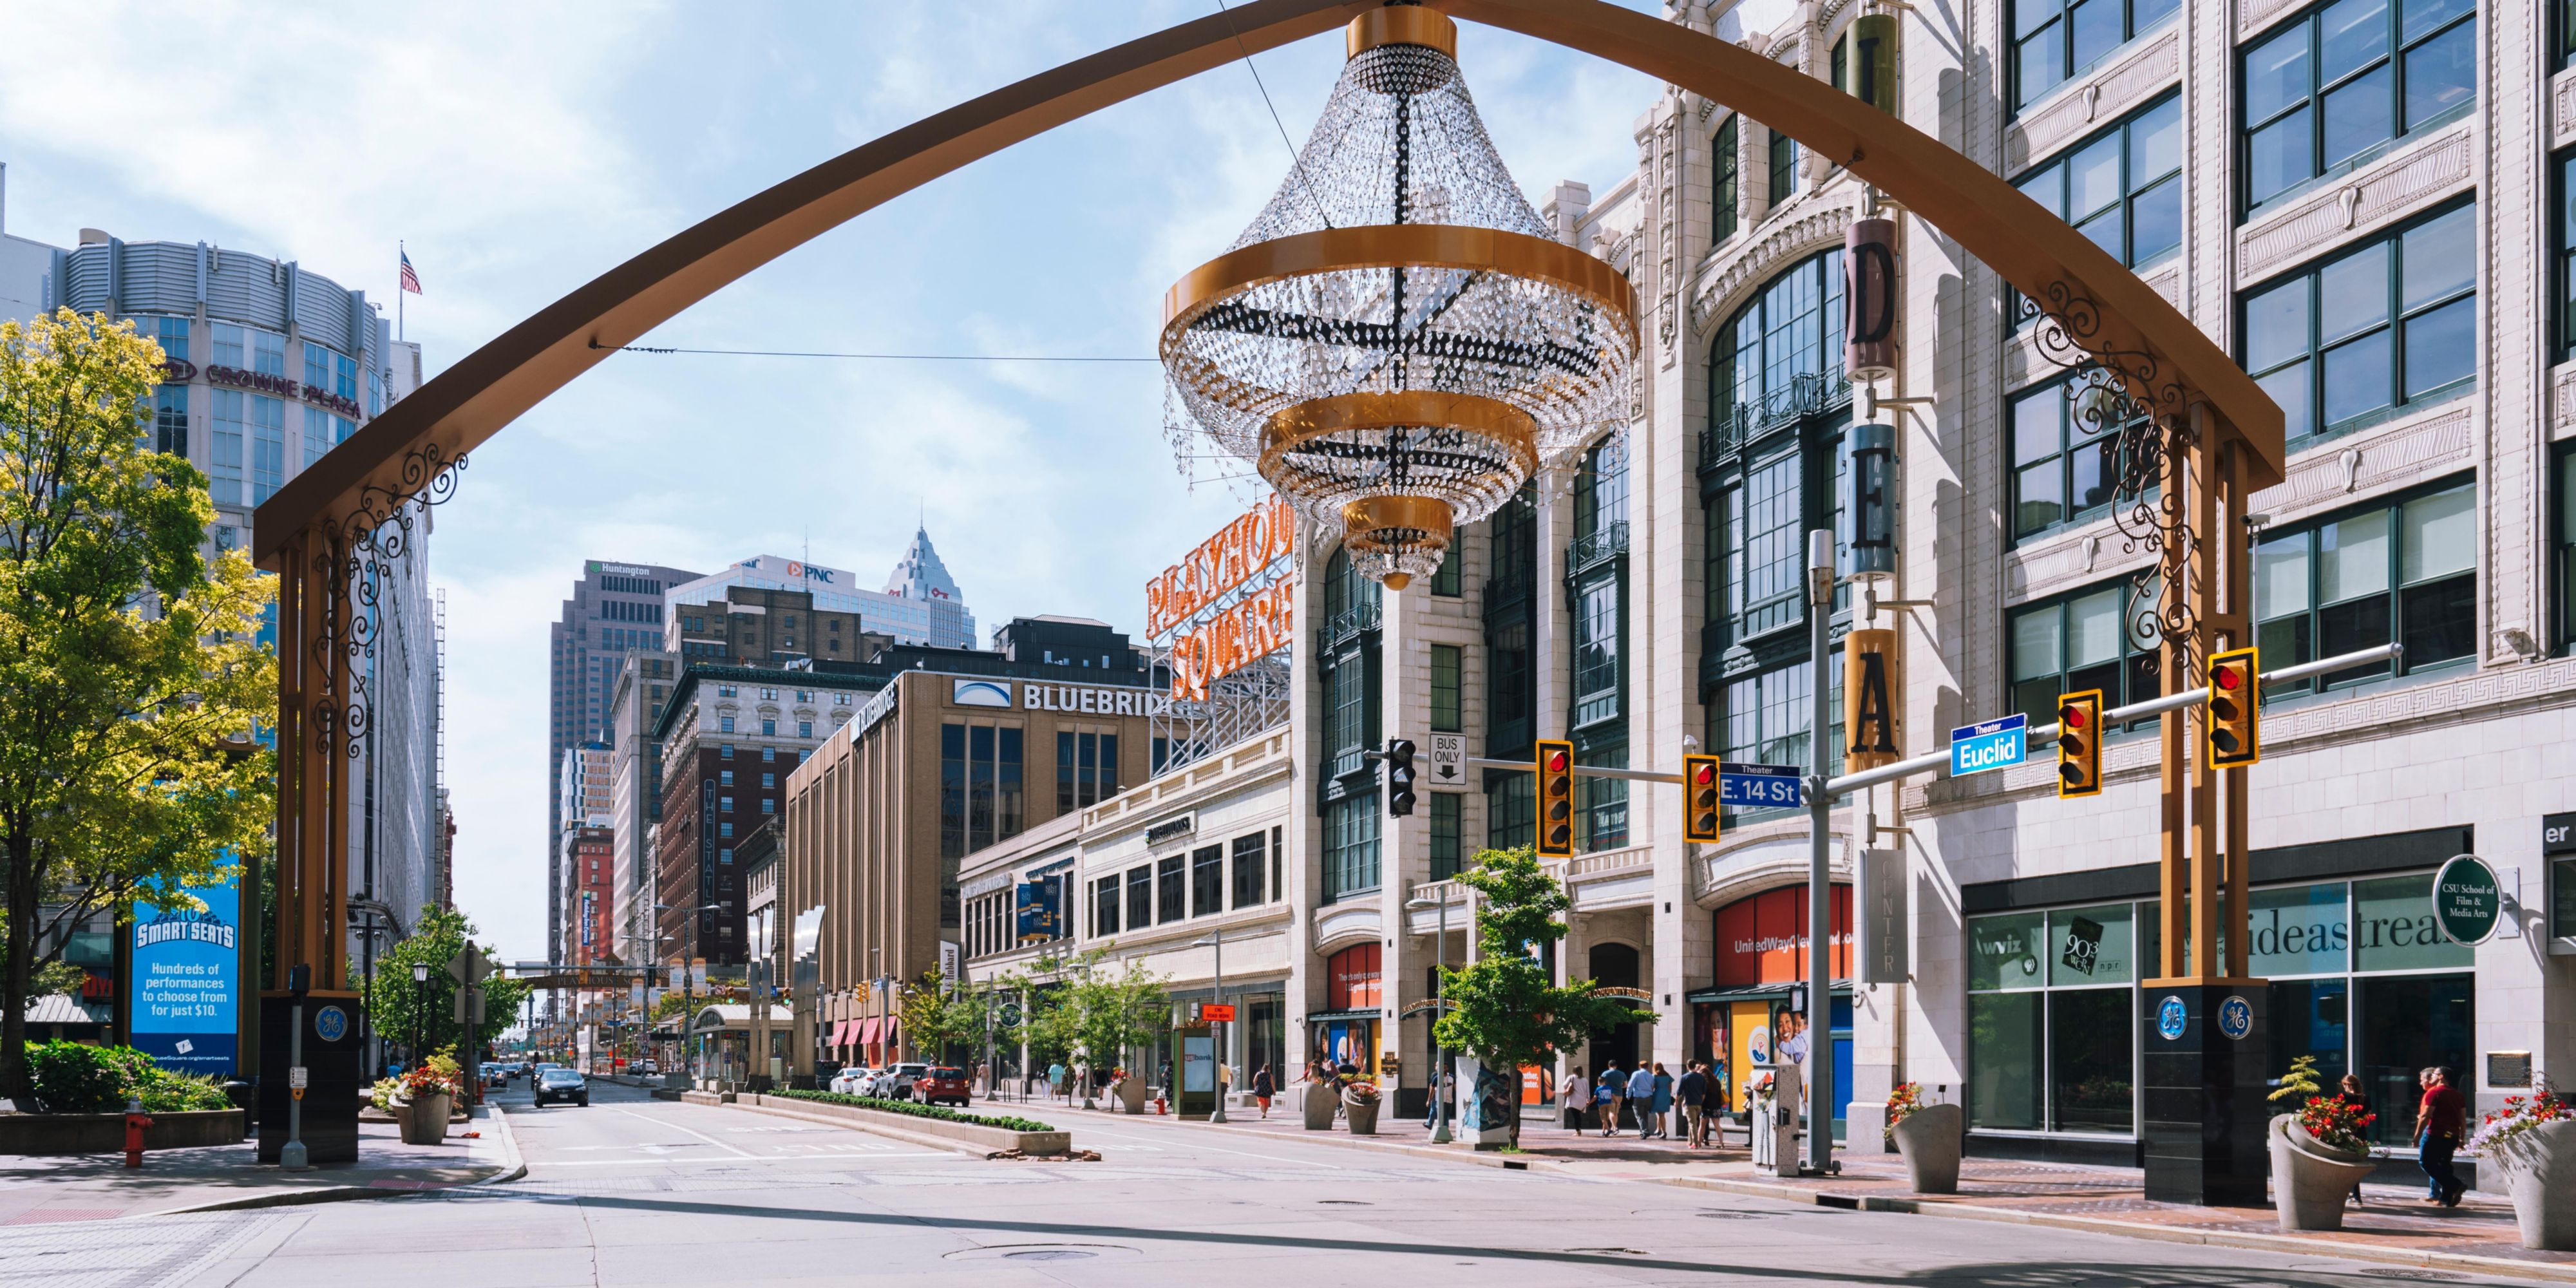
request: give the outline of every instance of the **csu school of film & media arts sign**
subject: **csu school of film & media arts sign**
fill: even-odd
[[[224,1076],[235,1072],[237,1056],[239,953],[238,949],[239,899],[237,883],[228,881],[219,885],[187,887],[186,892],[205,904],[203,911],[158,911],[137,903],[130,928],[133,988],[129,1044],[150,1055],[163,1067],[189,1074]]]

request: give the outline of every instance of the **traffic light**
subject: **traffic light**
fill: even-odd
[[[1559,740],[1539,740],[1535,743],[1537,782],[1537,829],[1536,854],[1545,857],[1566,857],[1572,855],[1572,742]]]
[[[2059,797],[2066,798],[2096,795],[2102,790],[2101,757],[2101,693],[2099,689],[2061,696],[2058,714]]]
[[[1686,842],[1713,843],[1720,840],[1719,757],[1687,754],[1684,758],[1684,780],[1686,803],[1684,838]]]
[[[1388,775],[1388,804],[1390,817],[1404,817],[1413,814],[1417,799],[1416,792],[1415,743],[1404,739],[1389,739],[1385,753]]]
[[[2259,670],[2258,648],[2248,647],[2214,655],[2209,664],[2209,695],[2205,722],[2209,763],[2218,768],[2242,767],[2258,762],[2260,755],[2258,676]]]

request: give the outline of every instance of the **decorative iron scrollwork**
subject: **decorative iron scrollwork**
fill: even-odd
[[[453,498],[469,456],[461,452],[451,457],[434,441],[405,453],[397,487],[368,483],[359,490],[356,507],[338,523],[325,528],[310,571],[323,589],[311,658],[322,674],[344,676],[344,695],[316,700],[313,714],[317,750],[327,753],[337,744],[353,759],[372,720],[372,698],[360,662],[374,659],[385,579],[410,552],[417,517]]]

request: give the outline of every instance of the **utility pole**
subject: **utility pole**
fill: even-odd
[[[1831,1163],[1832,1046],[1830,1025],[1831,973],[1830,797],[1824,788],[1834,769],[1831,731],[1831,617],[1836,568],[1833,531],[1819,528],[1808,533],[1809,610],[1811,625],[1811,741],[1813,776],[1806,786],[1811,828],[1808,898],[1806,1051],[1803,1074],[1808,1123],[1806,1165],[1813,1174],[1825,1174]]]

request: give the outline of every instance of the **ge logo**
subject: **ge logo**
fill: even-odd
[[[2251,1030],[2252,1019],[2250,1003],[2243,997],[2231,995],[2222,1002],[2218,1011],[2218,1026],[2223,1035],[2231,1040],[2243,1040]]]
[[[348,1028],[348,1017],[342,1009],[334,1004],[322,1008],[315,1016],[314,1031],[319,1038],[327,1042],[337,1042],[345,1036]]]
[[[2186,1030],[2187,1011],[2183,1000],[2177,996],[2169,996],[2160,1003],[2158,1014],[2158,1033],[2167,1040],[2178,1040]]]

